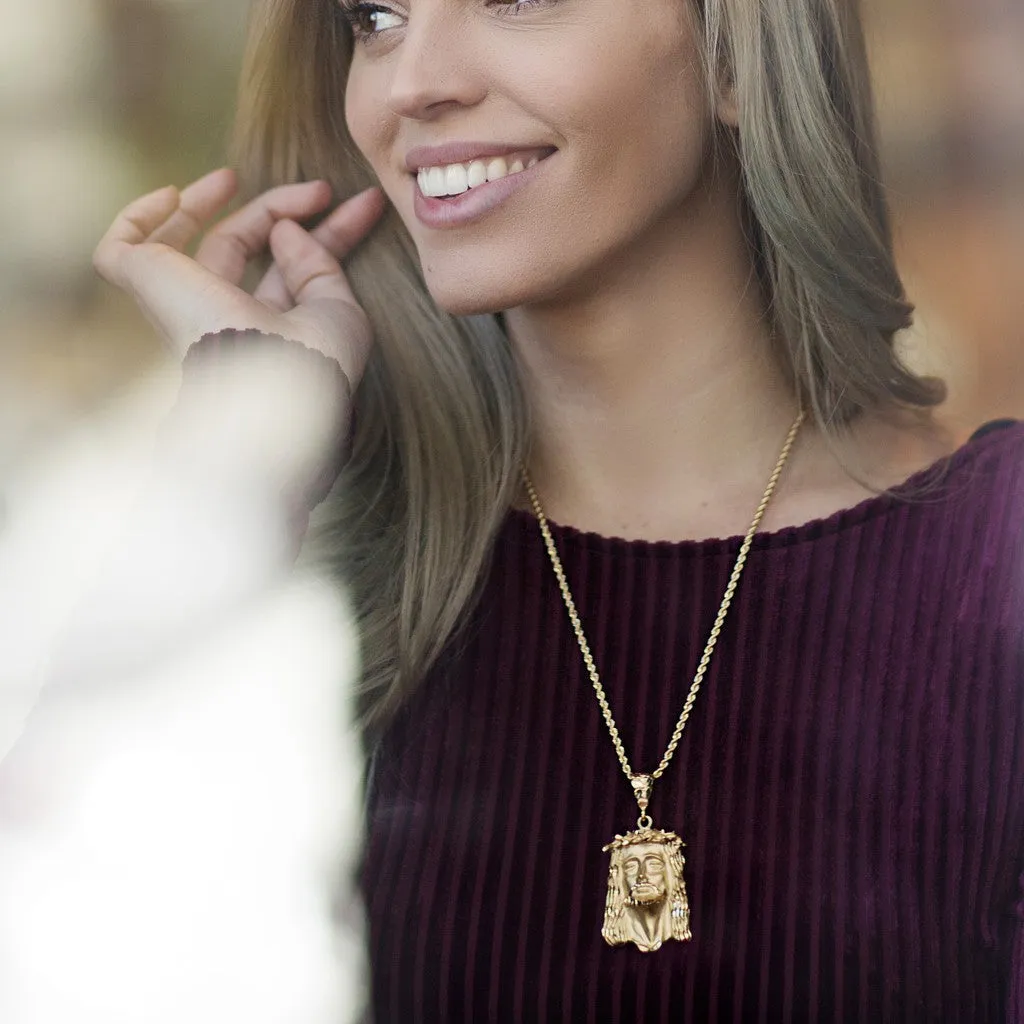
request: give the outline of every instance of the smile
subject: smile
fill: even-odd
[[[555,149],[522,150],[502,155],[480,155],[459,163],[423,164],[411,169],[414,213],[422,225],[434,229],[448,229],[470,224],[498,207],[544,172]]]
[[[434,198],[460,195],[472,189],[522,172],[533,167],[551,151],[531,150],[502,156],[476,159],[468,162],[426,167],[421,167],[417,173],[417,182],[419,189],[424,196]]]

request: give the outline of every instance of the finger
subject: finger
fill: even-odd
[[[339,261],[345,258],[365,236],[382,214],[385,204],[382,191],[376,186],[357,194],[344,202],[310,233],[314,239],[320,243]],[[280,311],[289,310],[296,300],[285,283],[280,266],[275,262],[263,278],[254,293],[254,297],[271,308]]]
[[[309,232],[293,221],[282,220],[275,225],[270,238],[271,252],[281,272],[283,282],[295,304],[316,299],[333,299],[356,303],[355,298],[342,271],[339,261]]]
[[[196,253],[196,261],[217,275],[234,284],[240,284],[249,261],[261,253],[266,248],[273,226],[283,218],[304,220],[322,210],[331,199],[331,188],[324,180],[282,186],[269,190],[226,218],[207,234]]]
[[[119,213],[95,249],[93,255],[93,264],[98,273],[106,280],[118,287],[123,287],[125,283],[123,264],[125,253],[133,247],[142,243],[174,213],[179,203],[179,192],[174,186],[166,186],[133,201]]]
[[[178,209],[152,233],[148,240],[165,244],[182,250],[223,208],[233,197],[237,189],[237,176],[230,168],[220,168],[194,182],[181,191]]]
[[[383,213],[385,205],[383,191],[375,186],[353,195],[319,225],[314,233],[318,241],[340,261],[344,259],[365,237]]]

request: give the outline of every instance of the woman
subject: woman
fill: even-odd
[[[342,426],[322,425],[347,460],[316,537],[354,594],[364,645],[364,705],[372,753],[365,876],[378,1021],[1024,1020],[1019,877],[1024,859],[1024,746],[1021,742],[1020,427],[996,430],[956,451],[930,414],[943,389],[900,364],[892,336],[910,322],[878,181],[866,60],[855,6],[840,2],[532,0],[268,0],[258,5],[241,94],[239,160],[260,195],[209,231],[192,260],[179,252],[230,200],[235,177],[220,170],[179,193],[164,189],[129,206],[96,252],[101,273],[132,292],[168,337],[189,350],[192,372],[262,332],[294,371],[291,386],[334,387]],[[279,490],[312,502],[335,472],[289,464]],[[250,297],[238,288],[245,266],[268,245],[275,262]],[[375,181],[307,231],[296,223],[323,213],[333,189],[345,196]]]

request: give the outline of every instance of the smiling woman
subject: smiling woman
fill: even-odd
[[[253,200],[209,232],[192,262],[177,251],[229,198],[235,180],[224,172],[130,208],[98,251],[98,266],[183,344],[227,326],[270,334],[317,378],[336,390],[344,456],[305,470],[318,486],[287,485],[311,504],[345,461],[309,546],[351,588],[363,646],[361,698],[370,757],[365,885],[377,1021],[1024,1020],[1020,876],[1024,855],[1022,428],[996,430],[956,451],[931,414],[944,389],[901,363],[893,339],[912,319],[895,262],[875,151],[870,83],[857,5],[838,0],[650,0],[639,7],[614,0],[260,0],[240,92],[237,158]],[[238,288],[246,263],[268,244],[275,263],[250,297]],[[190,368],[245,340],[207,335],[190,352]],[[295,224],[325,211],[326,183],[347,200],[309,231]]]
[[[386,715],[438,654],[469,599],[518,479],[529,404],[535,419],[544,398],[525,401],[519,379],[534,364],[522,324],[516,356],[493,318],[454,319],[450,316],[502,310],[509,325],[523,300],[543,305],[554,291],[592,300],[577,303],[573,318],[586,334],[618,303],[611,278],[636,278],[627,329],[692,360],[685,336],[696,329],[705,336],[698,350],[742,347],[746,358],[781,349],[769,377],[757,366],[758,387],[792,376],[821,423],[841,424],[862,409],[934,405],[942,386],[913,377],[893,356],[892,337],[911,317],[891,255],[887,214],[871,143],[873,120],[859,25],[845,4],[815,3],[798,12],[715,2],[700,10],[669,0],[646,6],[639,22],[612,0],[564,0],[524,5],[480,1],[409,6],[375,4],[345,11],[335,0],[281,0],[257,6],[240,94],[237,158],[252,193],[287,180],[326,179],[344,196],[379,180],[396,212],[351,257],[345,269],[375,328],[376,348],[358,398],[361,422],[389,425],[359,433],[338,501],[339,541],[353,560],[347,575],[366,601],[366,684],[374,710]],[[425,160],[445,161],[542,147],[555,153],[532,169],[533,187],[497,192],[493,215],[466,223],[418,189],[418,152],[426,145]],[[370,537],[346,528],[347,515],[362,516],[368,502],[395,526]],[[761,342],[741,343],[733,321],[745,321]],[[872,481],[886,485],[909,474],[899,465]],[[354,9],[365,21],[355,37],[348,23]],[[619,256],[635,240],[628,264]]]
[[[683,4],[653,3],[623,31],[621,6],[609,0],[564,0],[524,5],[492,2],[481,4],[420,4],[397,26],[359,37],[348,78],[346,113],[349,130],[412,234],[432,296],[446,309],[462,313],[508,309],[585,281],[590,289],[613,254],[642,234],[670,235],[701,206],[704,220],[724,220],[723,202],[735,207],[736,187],[731,175],[709,176],[714,134],[696,27]],[[409,178],[409,162],[456,178],[458,162],[505,156],[513,173],[454,202],[430,202]],[[455,102],[463,112],[457,124],[438,132],[438,117]],[[545,156],[529,170],[520,155]]]

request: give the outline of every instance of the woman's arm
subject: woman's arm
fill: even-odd
[[[130,294],[173,351],[184,356],[180,399],[161,432],[152,475],[59,648],[51,677],[58,686],[90,678],[110,679],[176,647],[209,628],[246,595],[261,591],[292,562],[311,507],[331,488],[347,443],[352,393],[361,378],[372,340],[369,322],[353,296],[339,262],[369,231],[382,213],[382,195],[373,188],[345,202],[310,233],[295,221],[321,211],[331,196],[323,181],[285,186],[268,191],[220,221],[200,239],[194,258],[183,251],[233,196],[236,180],[230,171],[216,171],[182,190],[162,189],[133,202],[120,213],[95,251],[94,264],[107,280]],[[240,287],[248,263],[269,247],[275,261],[251,295]]]
[[[135,498],[109,513],[116,517],[102,551],[90,560],[97,566],[81,591],[56,642],[46,672],[49,694],[70,687],[114,682],[186,650],[220,628],[246,604],[286,579],[303,538],[311,508],[327,494],[343,461],[346,447],[350,396],[347,380],[335,361],[294,341],[253,332],[228,331],[206,336],[185,357],[179,398],[159,429],[149,468],[134,488]]]
[[[72,1007],[106,1019],[145,1005],[153,1019],[224,1020],[353,1020],[363,999],[356,980],[365,973],[358,931],[347,932],[348,956],[340,963],[331,917],[332,889],[358,852],[358,747],[339,687],[353,672],[353,642],[338,594],[289,572],[305,514],[334,481],[349,429],[352,381],[358,381],[370,343],[335,257],[376,219],[372,197],[324,222],[319,239],[276,217],[295,196],[249,205],[191,260],[178,249],[202,214],[202,188],[175,198],[157,193],[128,208],[96,253],[101,272],[132,293],[172,346],[186,351],[180,396],[160,432],[150,472],[105,538],[99,569],[76,594],[43,668],[47,691],[0,772],[0,974],[19,981],[3,987],[4,1020],[64,1019]],[[15,534],[23,543],[13,560],[29,570],[57,527],[73,535],[78,510],[71,504],[46,507],[47,521]],[[278,261],[253,297],[241,291],[234,279],[263,232]],[[24,604],[24,581],[10,575],[0,585],[0,605]]]
[[[23,695],[4,692],[30,664],[29,636],[11,635],[18,622],[33,624],[54,590],[74,588],[71,615],[55,631],[60,663],[42,666],[52,685],[8,757],[0,759],[0,1012],[4,1024],[143,1018],[151,1022],[328,1024],[359,1019],[366,968],[352,878],[360,840],[360,760],[346,694],[355,670],[353,631],[337,589],[291,570],[285,506],[262,493],[281,485],[262,458],[240,473],[237,445],[223,443],[240,425],[238,404],[260,408],[291,393],[253,392],[255,363],[247,359],[241,381],[229,362],[186,366],[183,395],[165,426],[144,486],[131,482],[138,458],[88,459],[69,442],[66,456],[13,491],[10,523],[0,539],[0,720]],[[265,353],[277,375],[322,372],[306,349],[288,344]],[[107,432],[146,429],[135,402],[109,414]],[[334,926],[335,885],[345,886],[355,917]],[[196,460],[180,444],[190,430],[216,441]],[[99,574],[64,562],[99,562]],[[122,496],[132,488],[140,495],[127,509]],[[102,508],[87,499],[100,486]]]

